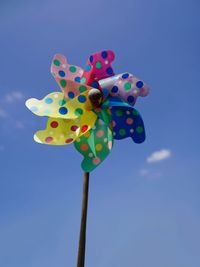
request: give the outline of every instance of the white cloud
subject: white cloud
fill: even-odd
[[[149,170],[145,169],[141,169],[139,172],[140,175],[143,176],[147,176],[149,174]]]
[[[156,170],[146,169],[143,169],[139,170],[139,175],[142,177],[149,179],[154,179],[161,178],[163,174],[162,173],[162,172]]]
[[[24,95],[19,91],[10,91],[12,92],[7,93],[4,98],[4,102],[9,103],[13,103],[11,102],[18,101],[24,99]]]
[[[24,127],[24,123],[21,121],[16,121],[15,124],[16,128],[21,129],[25,128]]]
[[[15,107],[15,104],[18,105],[20,104],[21,106],[21,103],[17,103],[20,101],[25,99],[23,98],[25,98],[23,93],[19,91],[10,91],[3,95],[0,99],[0,119],[6,119],[6,121],[14,119],[15,116],[14,111],[15,110],[10,107]],[[16,126],[16,127],[21,128],[22,128],[20,124],[18,122]]]
[[[153,152],[147,159],[147,162],[150,163],[161,161],[170,157],[171,157],[171,151],[168,149],[161,149],[161,150]]]
[[[4,109],[0,108],[0,118],[6,118],[7,117],[7,113]]]

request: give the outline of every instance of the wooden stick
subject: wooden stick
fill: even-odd
[[[81,221],[80,232],[79,243],[78,256],[77,263],[77,267],[84,267],[85,261],[85,255],[86,237],[86,232],[87,214],[88,200],[89,182],[89,173],[87,172],[85,173],[84,174],[83,190],[82,201],[82,210]]]

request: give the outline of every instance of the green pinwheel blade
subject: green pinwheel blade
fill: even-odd
[[[112,121],[112,116],[110,106],[109,108],[105,107],[107,108],[101,108],[99,111],[95,110],[94,112],[98,117],[99,118],[104,121],[105,125],[106,124],[112,129],[111,123]]]
[[[83,135],[74,142],[75,148],[82,154],[84,158],[81,165],[83,170],[86,172],[90,172],[93,170],[107,157],[111,150],[113,145],[113,138],[112,131],[109,126],[102,119],[98,118],[96,121],[95,126],[89,131],[87,133]]]

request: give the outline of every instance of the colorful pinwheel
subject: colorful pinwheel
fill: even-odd
[[[82,167],[85,172],[90,172],[98,166],[108,155],[113,145],[113,139],[121,139],[131,137],[135,143],[142,143],[145,139],[145,131],[143,121],[138,111],[133,107],[138,96],[146,96],[149,90],[146,84],[129,73],[123,73],[115,76],[111,64],[114,59],[114,53],[109,50],[101,52],[95,53],[89,57],[87,64],[84,70],[79,67],[69,64],[64,56],[58,54],[54,56],[51,67],[51,72],[56,80],[62,91],[62,92],[54,92],[49,94],[41,100],[33,99],[27,100],[26,105],[33,113],[39,116],[49,116],[46,129],[36,132],[34,136],[35,141],[43,144],[54,145],[65,145],[74,142],[75,147],[84,157]]]
[[[35,141],[43,144],[54,145],[65,145],[74,142],[75,148],[83,155],[82,168],[85,172],[84,179],[82,210],[81,225],[79,245],[78,261],[77,266],[84,267],[86,231],[87,207],[89,179],[89,173],[94,169],[107,157],[111,150],[113,145],[113,138],[118,140],[131,137],[135,143],[142,143],[145,139],[145,131],[143,121],[138,111],[133,108],[138,96],[144,97],[148,94],[149,90],[148,86],[142,81],[131,74],[126,72],[121,74],[115,75],[111,66],[115,57],[113,51],[107,50],[92,54],[88,60],[85,69],[69,64],[64,56],[59,54],[54,56],[51,67],[51,72],[62,91],[50,93],[41,100],[34,99],[34,98],[27,100],[26,105],[33,113],[39,116],[47,116],[48,118],[46,129],[36,132],[34,136]]]

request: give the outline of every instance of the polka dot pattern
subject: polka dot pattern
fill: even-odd
[[[119,140],[124,138],[131,137],[135,143],[140,143],[144,142],[145,138],[145,133],[144,124],[142,119],[139,113],[136,109],[129,107],[112,107],[111,110],[113,122],[112,124],[113,126],[113,132],[115,133],[114,138]]]
[[[118,88],[117,86],[113,86],[111,90],[111,91],[113,94],[117,94],[119,89]]]
[[[83,109],[79,108],[76,108],[74,112],[75,115],[78,116],[82,115],[83,113]]]
[[[97,119],[94,127],[89,131],[74,142],[75,148],[82,154],[84,158],[81,165],[84,171],[89,172],[93,170],[107,157],[111,150],[113,145],[113,141],[112,132],[105,122],[100,119]]]
[[[64,56],[60,54],[56,54],[53,59],[52,61],[51,68],[51,72],[59,86],[61,87],[61,89],[65,88],[67,85],[67,80],[75,81],[76,82],[80,82],[81,77],[83,73],[83,69],[77,66],[71,65],[67,62],[67,60]],[[74,92],[75,96],[78,95],[78,91],[76,91]]]
[[[65,77],[65,72],[63,70],[59,70],[61,71],[58,71],[59,76],[61,77]]]
[[[112,70],[111,64],[113,61],[115,57],[114,52],[110,50],[106,50],[104,51],[98,52],[91,55],[88,60],[84,71],[82,75],[81,83],[85,83],[94,87],[95,88],[101,89],[98,82],[100,80],[114,75],[113,68]]]
[[[58,102],[60,106],[61,106],[65,105],[67,101],[64,99],[60,100]]]
[[[76,81],[66,80],[62,79],[61,81],[60,79],[61,87],[61,88],[66,98],[72,99],[87,91],[89,92],[89,91],[93,89],[94,88],[85,84],[84,85],[80,82],[81,83],[74,82]]]
[[[65,88],[67,84],[66,80],[62,79],[61,78],[60,83],[61,88]]]
[[[57,128],[59,124],[57,121],[52,121],[50,124],[51,127],[53,128]]]
[[[74,92],[70,91],[67,92],[68,98],[73,99],[75,96]]]
[[[57,118],[49,118],[47,124],[47,126],[45,130],[41,130],[35,133],[34,137],[35,141],[39,142],[40,143],[52,145],[64,145],[69,144],[73,142],[78,138],[80,138],[83,134],[87,134],[88,131],[94,126],[96,119],[96,115],[92,112],[90,113],[85,113],[83,116],[76,119],[69,120]]]
[[[58,92],[49,94],[44,98],[41,100],[33,99],[35,98],[30,99],[26,102],[26,106],[35,114],[39,116],[48,116],[52,118],[60,118],[71,119],[76,118],[83,114],[87,111],[87,112],[92,110],[92,105],[88,97],[88,93],[90,89],[90,87],[81,85],[79,84],[75,84],[76,87],[77,85],[77,90],[79,90],[79,95],[77,96],[71,91],[67,91],[67,95],[64,99],[63,97],[63,93]],[[82,91],[81,95],[80,91]]]
[[[81,103],[85,103],[86,101],[86,97],[83,95],[79,95],[78,97],[78,101]]]
[[[51,104],[53,101],[53,99],[49,97],[46,97],[48,98],[44,98],[46,99],[44,100],[46,104]]]
[[[64,115],[68,113],[68,109],[66,107],[63,107],[59,108],[59,113],[62,115]]]
[[[110,88],[109,89],[109,95],[112,96],[118,96],[124,101],[129,104],[129,105],[134,106],[138,96],[142,96],[142,97],[146,96],[149,92],[149,87],[143,82],[129,73],[121,73],[123,74],[116,75],[109,78],[100,80],[99,83],[102,89],[102,90]]]
[[[83,151],[88,151],[89,147],[87,143],[82,143],[80,146],[80,150]]]
[[[41,130],[35,133],[34,138],[36,142],[51,145],[66,145],[74,142],[75,147],[83,156],[82,167],[84,171],[89,172],[96,168],[109,154],[113,145],[113,137],[118,140],[130,137],[137,143],[142,143],[145,139],[145,131],[143,121],[138,111],[131,107],[135,104],[138,96],[146,96],[149,91],[148,86],[142,81],[131,74],[126,72],[118,75],[114,74],[111,64],[115,56],[111,50],[106,50],[95,53],[90,56],[84,69],[74,65],[69,64],[63,55],[57,54],[53,58],[51,66],[51,72],[62,91],[49,94],[41,100],[34,99],[30,99],[26,102],[26,106],[35,114],[39,116],[49,116],[45,130]],[[102,90],[104,97],[103,104],[97,108],[93,107],[89,99],[89,91],[94,88]]]

